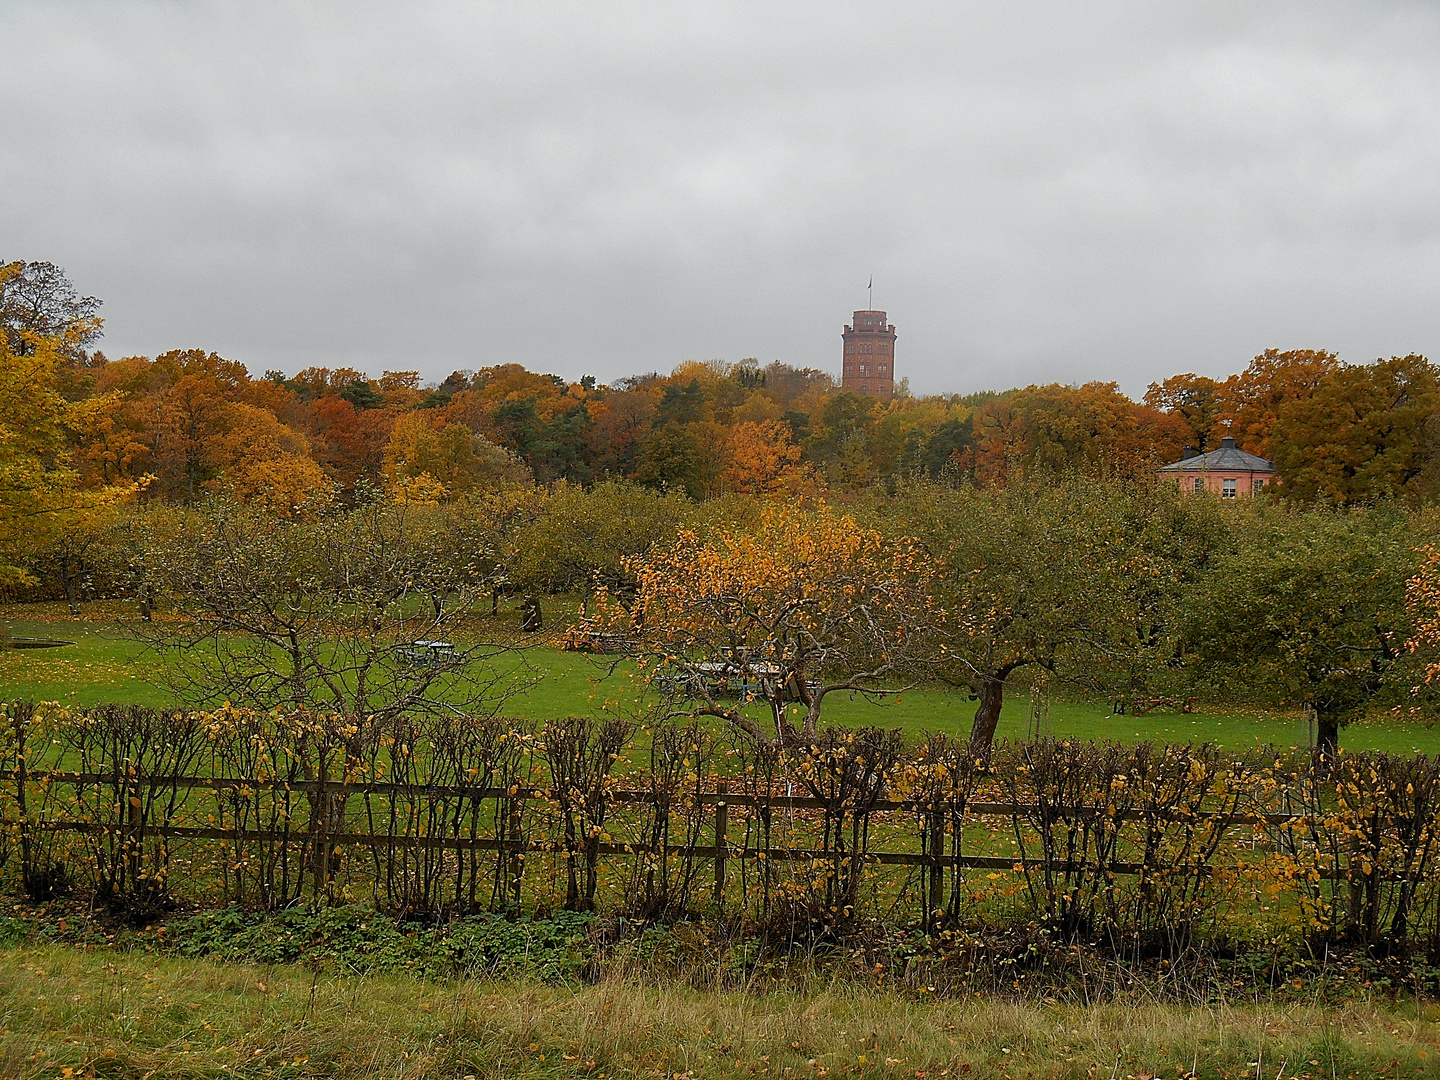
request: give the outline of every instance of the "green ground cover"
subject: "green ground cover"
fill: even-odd
[[[70,616],[61,604],[13,605],[0,611],[13,636],[70,639],[75,645],[43,650],[0,650],[0,697],[55,700],[82,706],[114,701],[162,707],[174,703],[159,681],[159,667],[154,657],[125,632],[123,608],[108,603],[85,605],[79,617]],[[1031,733],[1132,742],[1147,739],[1213,742],[1225,746],[1309,746],[1311,734],[1300,715],[1219,704],[1201,705],[1194,714],[1155,712],[1142,717],[1113,714],[1108,704],[1052,693],[1038,703],[1024,684],[1010,690],[997,733],[1000,738],[1020,739]],[[509,690],[503,712],[540,721],[574,715],[594,715],[611,706],[634,704],[639,691],[625,663],[612,673],[609,659],[565,652],[541,644],[495,660]],[[859,695],[842,694],[827,701],[826,717],[837,723],[901,728],[912,740],[933,732],[968,733],[974,706],[967,695],[940,688],[920,688],[877,704]],[[1378,716],[1345,729],[1342,746],[1399,753],[1440,753],[1440,729],[1393,722]],[[500,627],[513,633],[513,614],[502,613]]]

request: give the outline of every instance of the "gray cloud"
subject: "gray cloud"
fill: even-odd
[[[838,369],[838,332],[875,274],[875,300],[900,328],[896,365],[918,391],[963,391],[1043,380],[1117,379],[1129,392],[1174,371],[1230,372],[1266,346],[1336,348],[1349,360],[1435,348],[1440,325],[1440,11],[1428,4],[530,4],[77,4],[10,3],[0,13],[0,255],[60,262],[82,289],[104,297],[110,355],[200,345],[264,370],[318,364],[420,370],[429,378],[495,361],[606,379],[691,359],[756,357]]]

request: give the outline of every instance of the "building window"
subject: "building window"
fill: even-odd
[[[1253,478],[1252,491],[1257,493],[1263,491],[1266,485],[1266,479],[1262,477]]]
[[[873,352],[873,344],[869,343],[861,343],[859,350],[860,352],[868,354]]]
[[[1233,478],[1227,478],[1222,481],[1222,498],[1229,499],[1236,498],[1238,489],[1238,481]]]
[[[886,375],[887,366],[884,362],[878,363],[878,373],[881,377]]]
[[[1205,486],[1203,477],[1194,477],[1192,489],[1194,493],[1199,493],[1205,491]]]
[[[868,364],[862,361],[859,365],[859,373],[862,377],[868,375]]]

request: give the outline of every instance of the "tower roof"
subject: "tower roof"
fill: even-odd
[[[1161,467],[1160,472],[1225,471],[1275,472],[1272,461],[1238,449],[1234,438],[1228,435],[1222,438],[1220,448],[1210,452],[1186,458]]]

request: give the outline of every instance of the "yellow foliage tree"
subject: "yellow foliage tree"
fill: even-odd
[[[70,461],[71,443],[111,402],[103,397],[77,402],[68,402],[58,387],[70,344],[66,335],[43,336],[27,332],[21,336],[24,348],[16,349],[6,337],[0,335],[0,587],[29,582],[31,576],[18,564],[21,547],[35,546],[92,517],[136,490],[137,484],[82,490]]]
[[[437,506],[449,498],[450,493],[446,486],[428,472],[421,472],[416,475],[401,475],[394,478],[388,486],[392,500],[397,504],[410,505]]]
[[[407,493],[396,495],[402,501],[414,501],[424,492],[423,501],[440,500],[449,495],[475,490],[495,490],[509,483],[522,483],[529,477],[525,466],[511,454],[460,422],[443,423],[443,418],[427,411],[413,411],[402,416],[396,421],[384,454],[383,470],[387,486],[398,493],[404,487]],[[423,485],[418,483],[421,477],[429,478]],[[440,427],[433,422],[442,419]]]

